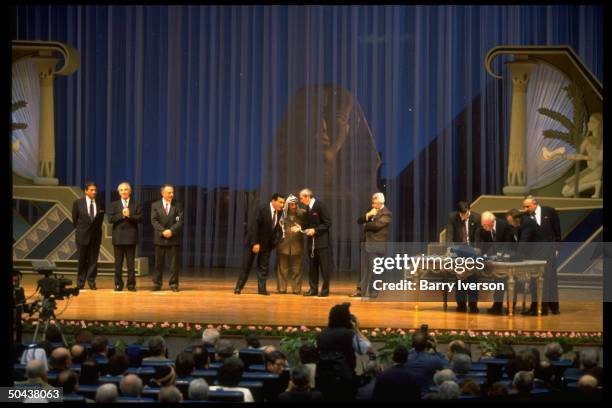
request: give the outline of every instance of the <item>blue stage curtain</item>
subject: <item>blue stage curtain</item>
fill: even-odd
[[[12,38],[64,41],[79,49],[82,67],[73,75],[55,79],[57,174],[62,184],[79,185],[90,178],[98,182],[107,204],[116,197],[116,185],[126,179],[134,185],[136,196],[148,204],[158,197],[157,186],[168,181],[177,186],[177,198],[186,204],[183,264],[197,268],[240,265],[245,220],[256,199],[266,201],[268,192],[285,187],[277,176],[264,180],[266,158],[276,151],[275,137],[293,99],[304,89],[319,89],[315,95],[326,95],[318,86],[327,85],[349,91],[354,102],[350,121],[371,136],[382,164],[374,182],[387,193],[387,206],[394,212],[392,239],[410,241],[436,239],[447,213],[458,199],[472,200],[483,194],[500,194],[505,181],[510,99],[509,82],[494,79],[484,71],[483,57],[491,47],[506,44],[571,45],[600,80],[603,76],[602,7],[598,6],[189,6],[16,6]],[[333,224],[334,260],[339,270],[356,269],[359,227],[353,220],[366,206],[376,186],[355,176],[343,179],[353,191],[363,190],[349,204],[342,197],[328,200],[335,218],[352,221]],[[315,166],[316,160],[306,160],[307,153],[294,149],[292,157],[282,162],[291,169],[272,168],[280,174],[300,166]],[[141,253],[151,253],[150,239],[145,238]],[[300,180],[316,186],[319,181],[306,174]],[[350,167],[364,165],[354,153]],[[499,59],[494,67],[498,73],[504,69]],[[314,147],[308,139],[305,149]]]

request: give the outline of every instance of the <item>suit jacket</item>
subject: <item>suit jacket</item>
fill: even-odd
[[[545,206],[541,206],[541,221],[540,226],[543,232],[547,242],[561,242],[561,232],[560,221],[557,212],[554,208]]]
[[[306,213],[303,229],[314,228],[316,233],[315,236],[315,249],[330,247],[330,242],[329,231],[331,227],[331,219],[327,207],[318,199],[316,199],[312,209],[305,207]],[[309,236],[307,240],[308,244],[308,249],[311,250],[313,240]]]
[[[404,365],[395,364],[379,374],[376,378],[373,395],[373,400],[378,401],[410,401],[419,400],[421,392],[420,379]]]
[[[462,237],[462,232],[463,222],[460,217],[460,214],[457,210],[449,214],[446,231],[446,243],[459,243],[463,242]],[[468,234],[470,243],[475,242],[475,234],[480,225],[480,215],[474,212],[470,212],[469,221]]]
[[[270,201],[256,208],[250,218],[245,239],[245,245],[251,247],[256,244],[258,244],[265,249],[272,249],[278,242],[282,233],[280,227],[280,222],[282,215],[282,211],[277,211],[277,220],[276,225],[273,229],[272,222],[273,222]]]
[[[493,239],[491,232],[485,231],[480,225],[475,234],[475,246],[481,249],[483,254],[494,254],[498,251],[502,251],[505,252],[514,249],[512,244],[514,241],[514,236],[512,228],[505,220],[498,218],[496,219],[495,234],[495,239]],[[505,245],[501,243],[507,243]]]
[[[549,245],[545,244],[547,240],[543,230],[537,223],[536,221],[532,219],[527,215],[523,215],[519,229],[518,238],[519,239],[518,250],[526,259],[547,259],[548,253],[547,255]]]
[[[180,243],[180,235],[183,225],[183,211],[181,203],[174,200],[171,202],[168,215],[166,215],[162,203],[162,199],[159,199],[151,204],[151,222],[154,229],[154,245],[169,246],[178,246]],[[172,236],[168,238],[163,237],[162,232],[169,228],[172,232]]]
[[[130,217],[124,217],[122,213],[123,209],[123,204],[121,199],[118,200],[111,203],[109,214],[109,223],[113,224],[112,237],[112,241],[113,245],[138,245],[138,226],[142,220],[142,212],[141,205],[132,198],[130,196],[128,208],[130,212]]]
[[[361,241],[365,243],[365,250],[370,253],[384,253],[386,250],[386,242],[388,241],[389,229],[392,219],[392,212],[385,206],[372,218],[367,221],[365,215],[369,210],[365,211],[357,220],[357,224],[364,224]]]
[[[87,245],[99,243],[101,242],[102,225],[104,218],[104,209],[102,204],[97,199],[95,201],[97,212],[93,220],[89,217],[89,210],[87,207],[87,202],[85,197],[74,200],[72,211],[72,220],[73,224],[76,229],[76,236],[75,238],[77,245]]]

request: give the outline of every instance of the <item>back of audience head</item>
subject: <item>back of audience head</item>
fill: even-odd
[[[244,371],[244,364],[239,358],[235,357],[230,357],[226,359],[218,370],[218,379],[219,385],[229,387],[236,387],[241,380],[242,375]]]
[[[488,392],[488,396],[491,397],[500,397],[507,396],[508,394],[508,390],[507,386],[503,383],[498,381],[492,384]]]
[[[561,346],[558,342],[553,342],[546,345],[544,349],[544,354],[546,358],[550,361],[556,361],[560,359],[563,353],[563,350]]]
[[[598,366],[599,358],[597,351],[593,349],[585,349],[580,352],[580,363],[582,368],[586,370],[586,369],[590,369]]]
[[[471,367],[471,357],[466,354],[460,353],[454,355],[452,361],[452,370],[458,375],[466,375],[469,371]]]
[[[151,357],[157,357],[163,360],[167,355],[167,348],[166,343],[163,337],[159,336],[153,336],[149,341],[148,346]]]
[[[203,331],[202,336],[202,344],[206,346],[211,346],[216,347],[220,337],[220,334],[218,330],[214,328],[208,328]]]
[[[78,390],[78,377],[76,373],[70,369],[66,369],[59,373],[58,378],[58,384],[63,390],[64,395],[76,393]]]
[[[230,342],[225,340],[222,340],[218,342],[217,350],[216,355],[217,353],[217,360],[219,361],[223,361],[228,358],[231,357],[235,356],[236,349],[235,348]]]
[[[478,383],[476,383],[474,379],[470,378],[466,380],[461,384],[460,389],[461,395],[466,396],[479,396],[480,394],[480,387]]]
[[[169,385],[171,386],[166,386],[161,388],[159,393],[158,400],[161,403],[178,403],[182,402],[183,398],[182,394],[178,388],[173,385]]]
[[[296,388],[303,390],[309,388],[310,377],[310,373],[307,367],[300,365],[296,365],[291,371],[291,381]]]
[[[71,348],[70,350],[71,354],[71,359],[73,364],[82,364],[85,360],[87,357],[85,348],[80,344],[74,344]]]
[[[400,344],[396,346],[393,352],[392,359],[394,363],[400,365],[404,365],[408,360],[408,350],[405,346]]]
[[[93,338],[93,333],[87,329],[83,329],[79,331],[75,337],[76,344],[80,344],[91,343]]]
[[[465,344],[462,340],[456,339],[457,340],[452,340],[448,345],[447,358],[448,356],[449,361],[451,360],[454,355],[458,353],[462,353],[467,354],[467,348]]]
[[[415,333],[412,337],[412,345],[417,352],[422,352],[426,350],[427,346],[427,335],[424,333],[419,331]]]
[[[193,346],[192,353],[194,361],[195,369],[203,369],[208,368],[209,362],[209,354],[207,348],[203,346]]]
[[[529,394],[533,388],[534,375],[532,371],[520,371],[515,374],[513,381],[513,387],[518,393],[523,394]]]
[[[112,383],[106,383],[97,388],[95,396],[95,403],[113,403],[117,402],[118,397],[118,393],[116,385]]]
[[[434,374],[433,379],[434,384],[440,386],[443,382],[447,381],[451,381],[456,382],[457,378],[456,379],[456,374],[451,369],[445,368],[447,369],[443,369],[439,370]]]
[[[318,353],[315,345],[311,343],[305,343],[300,346],[299,351],[300,362],[303,364],[316,364],[318,360]]]
[[[53,350],[50,357],[49,362],[50,369],[56,371],[61,371],[70,368],[71,364],[72,364],[71,360],[71,356],[69,350],[63,347],[58,347]]]
[[[151,380],[152,384],[157,387],[164,387],[174,385],[176,381],[176,373],[174,367],[167,365],[161,366],[156,368],[154,376]]]
[[[100,368],[98,363],[93,358],[89,358],[81,364],[81,371],[79,380],[81,384],[86,384],[88,385],[93,384],[97,384],[99,380],[100,372]]]
[[[577,389],[584,393],[592,393],[597,389],[598,385],[598,379],[591,375],[587,374],[580,377],[577,383]]]
[[[332,329],[339,328],[343,328],[352,329],[353,325],[351,321],[349,304],[346,303],[333,306],[330,310],[329,314],[328,323],[328,328]]]
[[[137,398],[140,397],[143,389],[143,383],[141,378],[134,374],[128,374],[121,380],[120,385],[120,390],[122,395],[128,397],[133,397]]]
[[[518,362],[518,367],[519,371],[531,371],[538,367],[539,363],[534,354],[531,350],[527,349],[522,350],[518,353],[516,358]]]
[[[265,367],[267,371],[279,374],[283,372],[286,362],[286,356],[282,352],[278,351],[274,351],[270,353],[264,353],[264,361]]]
[[[175,362],[175,366],[176,372],[177,377],[187,377],[191,375],[195,367],[195,362],[192,353],[182,352],[177,355]]]
[[[494,356],[495,358],[506,359],[513,359],[517,356],[512,346],[508,344],[503,344],[495,351]]]
[[[106,355],[108,351],[108,339],[103,335],[97,335],[92,338],[91,343],[91,351],[92,355],[99,354],[104,354]]]
[[[46,382],[47,382],[47,368],[43,361],[34,359],[27,363],[26,368],[26,375],[27,379],[35,379],[39,378]]]
[[[120,376],[125,375],[129,367],[129,360],[125,354],[121,353],[115,353],[109,360],[107,370],[108,375],[115,376]]]
[[[202,378],[193,379],[189,384],[188,390],[188,394],[189,400],[207,400],[208,398],[209,387],[206,381]]]
[[[253,348],[257,349],[261,348],[261,344],[257,336],[253,333],[248,333],[245,337],[246,344],[248,348]]]
[[[458,399],[460,395],[460,389],[457,383],[453,381],[444,381],[439,387],[438,398],[443,400]]]

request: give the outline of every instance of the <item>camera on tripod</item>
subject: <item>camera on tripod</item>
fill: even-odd
[[[72,296],[77,296],[79,293],[79,287],[68,288],[68,286],[72,285],[72,280],[62,277],[64,276],[57,277],[53,275],[56,268],[54,262],[45,259],[41,260],[32,260],[32,265],[33,269],[45,277],[36,281],[41,294],[45,298],[52,298],[59,300]]]

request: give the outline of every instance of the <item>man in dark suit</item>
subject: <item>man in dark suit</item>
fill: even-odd
[[[534,197],[528,195],[523,202],[523,207],[528,217],[535,221],[541,229],[547,244],[546,253],[547,264],[545,268],[544,276],[543,301],[542,314],[545,314],[545,310],[550,309],[553,314],[559,314],[557,266],[557,243],[561,241],[561,232],[560,221],[557,212],[554,208],[545,206],[540,206]]]
[[[280,226],[279,222],[282,216],[282,209],[284,205],[285,199],[281,194],[274,193],[270,202],[262,205],[257,208],[250,218],[244,243],[243,262],[243,267],[236,284],[234,293],[239,294],[245,285],[255,258],[257,256],[258,284],[258,294],[263,295],[269,295],[266,286],[269,270],[269,261],[271,252],[280,240]]]
[[[456,210],[449,214],[446,230],[446,241],[450,246],[454,243],[471,244],[475,242],[475,234],[480,224],[480,215],[470,211],[470,207],[468,203],[464,201],[458,201]],[[478,291],[472,290],[465,291],[463,290],[456,290],[456,297],[457,306],[456,311],[461,312],[467,312],[466,301],[469,297],[469,309],[470,313],[478,313],[477,303],[478,297]],[[465,283],[477,283],[478,279],[475,274],[465,279]]]
[[[151,222],[154,229],[155,261],[155,268],[152,277],[154,287],[152,291],[161,291],[163,271],[165,268],[166,258],[169,258],[170,268],[170,274],[169,285],[173,292],[179,292],[178,261],[178,250],[180,243],[180,235],[183,225],[183,209],[181,203],[174,200],[174,189],[172,185],[167,184],[161,187],[161,191],[162,199],[152,203],[151,208]]]
[[[421,381],[411,370],[406,367],[409,353],[407,348],[403,345],[397,345],[393,352],[393,365],[385,370],[376,377],[373,395],[373,401],[396,402],[414,401],[420,399],[421,395]]]
[[[385,201],[384,194],[379,192],[372,196],[372,208],[363,214],[357,219],[357,223],[363,225],[363,231],[362,242],[361,255],[360,272],[358,284],[355,292],[349,297],[361,297],[364,293],[366,297],[376,297],[378,292],[371,287],[373,257],[384,256],[386,252],[386,243],[388,239],[389,229],[392,219],[392,212],[384,205]]]
[[[127,260],[128,277],[127,286],[129,291],[136,291],[135,268],[135,258],[136,246],[138,243],[138,227],[142,219],[142,212],[140,204],[131,199],[132,190],[129,183],[123,182],[118,187],[118,191],[120,199],[111,203],[111,207],[109,213],[109,222],[113,225],[112,238],[115,260],[115,291],[122,291],[124,284],[122,277],[123,261],[125,257]]]
[[[76,230],[76,235],[75,239],[78,250],[78,269],[77,288],[83,289],[86,279],[90,289],[96,290],[97,262],[100,249],[102,233],[102,225],[104,218],[104,209],[102,204],[96,200],[97,186],[95,183],[90,181],[85,184],[84,192],[86,196],[78,199],[74,201],[72,211],[72,218],[73,224]]]
[[[475,234],[475,245],[480,251],[482,255],[494,255],[499,252],[506,253],[510,251],[514,237],[512,228],[504,219],[498,219],[491,211],[485,211],[480,216],[481,225],[477,230]],[[497,315],[503,314],[503,302],[504,290],[496,290],[493,297],[494,301],[493,306],[486,313]],[[495,282],[503,282],[503,280],[498,280]]]
[[[304,188],[299,195],[300,201],[306,211],[304,226],[308,244],[308,256],[310,257],[309,272],[309,282],[310,288],[303,296],[314,296],[325,297],[329,295],[330,277],[333,267],[330,237],[329,236],[329,230],[331,226],[331,219],[328,211],[325,205],[319,200],[314,197],[311,190]],[[319,270],[320,269],[323,282],[320,294],[318,290]]]

